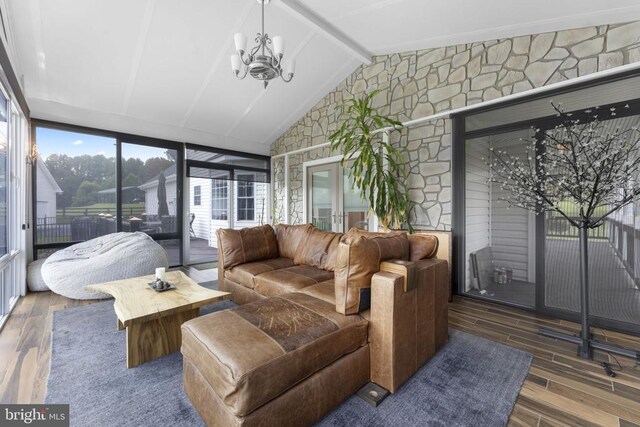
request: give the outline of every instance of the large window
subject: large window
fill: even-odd
[[[455,118],[453,126],[456,131],[454,146],[455,187],[454,228],[459,237],[456,251],[458,292],[471,296],[525,307],[557,317],[575,320],[580,307],[578,231],[560,214],[553,212],[537,215],[525,210],[508,206],[506,201],[511,197],[501,186],[491,183],[491,170],[488,166],[497,151],[526,158],[525,145],[532,142],[538,151],[544,149],[543,141],[556,131],[554,127],[562,122],[551,106],[551,100],[583,123],[592,116],[588,113],[599,109],[598,118],[607,129],[631,130],[640,126],[640,75],[593,83],[588,86],[553,94],[553,98],[540,96],[508,106],[496,106]],[[590,311],[596,325],[635,332],[640,330],[640,198],[635,203],[610,216],[601,227],[589,230]],[[562,210],[575,217],[580,208],[567,201]]]
[[[35,138],[40,154],[35,166],[34,246],[36,258],[43,258],[65,246],[118,231],[133,232],[140,231],[149,234],[165,248],[171,265],[181,265],[182,246],[180,242],[181,230],[182,145],[178,143],[52,123],[35,121]]]
[[[39,156],[35,166],[36,177],[34,242],[38,245],[50,245],[39,253],[38,257],[45,256],[55,250],[52,245],[86,240],[116,231],[116,138],[49,127],[37,127],[35,133]]]

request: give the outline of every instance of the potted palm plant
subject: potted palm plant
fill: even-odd
[[[410,206],[407,181],[407,173],[404,166],[405,162],[401,152],[384,137],[385,132],[400,129],[403,125],[397,121],[379,114],[376,108],[372,107],[372,102],[378,91],[374,91],[359,98],[350,98],[335,108],[347,116],[336,132],[329,136],[332,150],[342,152],[341,166],[349,165],[348,172],[355,188],[359,190],[361,199],[367,202],[371,210],[378,218],[380,223],[385,230],[406,227],[412,233],[412,228],[409,222]]]

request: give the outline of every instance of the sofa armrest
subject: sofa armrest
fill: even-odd
[[[404,292],[405,277],[400,274],[382,271],[375,274],[372,279],[371,309],[369,323],[370,358],[371,380],[389,391],[393,392],[417,370],[417,363],[415,347],[415,327],[416,291]]]
[[[371,380],[393,393],[446,343],[448,336],[448,290],[449,278],[447,261],[430,259],[419,261],[415,263],[394,261],[382,264],[380,268],[393,271],[381,271],[372,276],[371,307],[369,322],[369,336],[371,356]],[[408,288],[405,292],[405,282]]]

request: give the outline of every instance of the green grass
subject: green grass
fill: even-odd
[[[579,206],[572,202],[567,201],[565,202],[560,202],[558,207],[566,214],[570,217],[579,217]],[[608,211],[607,207],[603,206],[599,206],[595,211],[595,216],[599,217],[607,213]],[[559,213],[555,212],[554,211],[553,216],[561,216]]]

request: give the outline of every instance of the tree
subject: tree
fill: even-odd
[[[87,206],[99,202],[99,196],[97,192],[100,190],[100,184],[93,182],[85,181],[80,184],[77,190],[73,202],[73,206]]]
[[[144,172],[142,178],[142,182],[145,182],[158,175],[163,171],[170,167],[174,162],[165,158],[153,157],[146,160],[144,166]]]
[[[488,162],[492,175],[489,180],[508,192],[509,196],[504,199],[509,205],[524,208],[539,213],[547,211],[556,212],[568,220],[571,225],[579,229],[580,243],[580,267],[582,326],[580,339],[564,338],[579,344],[579,353],[582,357],[591,358],[593,345],[602,348],[606,346],[591,339],[589,329],[588,229],[600,226],[609,215],[634,201],[640,194],[640,135],[637,128],[621,129],[614,127],[615,122],[610,120],[600,121],[598,108],[587,110],[578,115],[564,112],[561,108],[551,103],[562,123],[546,133],[536,129],[536,137],[527,140],[527,152],[525,157],[510,155],[504,151],[491,149],[492,156]],[[573,216],[566,210],[567,200],[578,207],[578,216]],[[615,109],[611,109],[610,114],[615,117]]]

